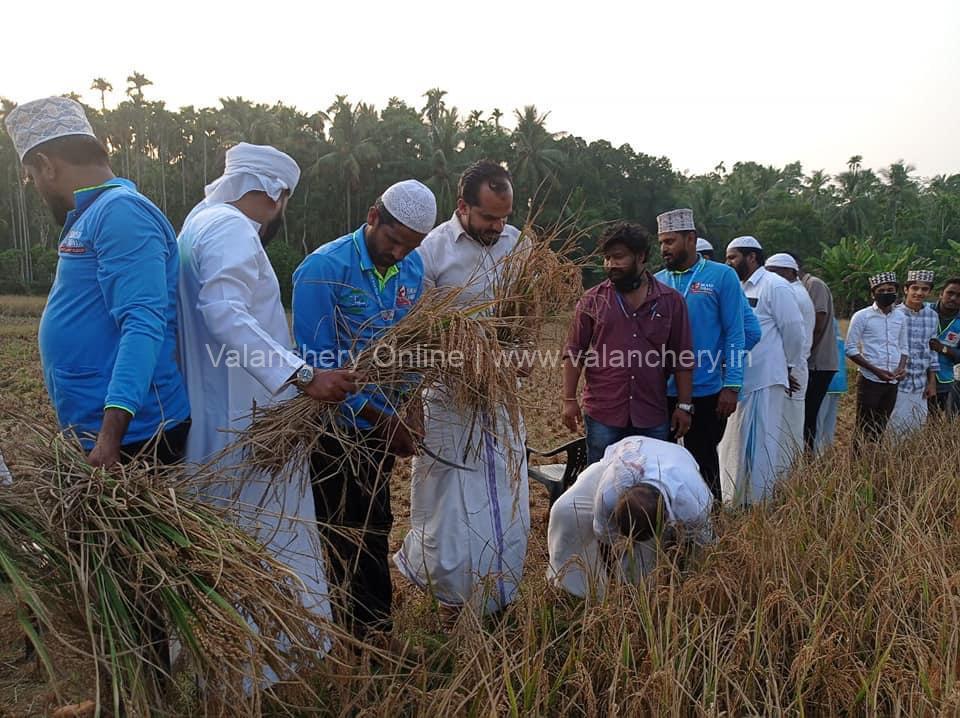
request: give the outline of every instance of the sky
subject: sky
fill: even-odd
[[[175,108],[184,105],[215,106],[219,97],[239,95],[262,103],[285,102],[307,112],[327,108],[338,93],[382,107],[392,95],[422,108],[424,91],[437,86],[448,91],[446,102],[462,111],[501,109],[507,115],[529,103],[548,114],[547,129],[631,146],[637,151],[669,158],[677,169],[697,173],[748,160],[779,166],[800,160],[805,170],[842,171],[850,155],[861,154],[865,166],[879,168],[903,158],[923,177],[960,172],[960,2],[953,0],[872,1],[848,0],[767,0],[555,1],[467,2],[299,2],[218,2],[170,0],[152,4],[99,0],[94,4],[42,0],[32,3],[8,3],[0,12],[5,27],[0,74],[0,95],[19,102],[77,90],[89,104],[99,104],[99,94],[88,89],[93,77],[104,76],[116,88],[107,105],[121,101],[126,76],[136,69],[154,82],[144,93]]]

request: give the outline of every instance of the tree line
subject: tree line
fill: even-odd
[[[95,78],[90,88],[100,93],[100,106],[85,108],[96,133],[108,146],[115,172],[136,182],[178,228],[209,182],[221,174],[226,149],[240,141],[273,145],[293,156],[303,169],[302,180],[288,207],[285,231],[267,250],[287,295],[291,272],[308,251],[357,227],[377,194],[396,180],[413,177],[423,180],[437,195],[441,222],[454,211],[458,174],[473,160],[488,158],[505,163],[515,177],[515,223],[534,211],[539,225],[574,221],[578,227],[597,227],[610,220],[637,221],[655,233],[657,213],[679,206],[693,208],[699,231],[720,253],[731,238],[741,234],[755,234],[769,251],[792,250],[833,287],[841,314],[866,303],[866,276],[878,270],[929,267],[944,276],[960,274],[960,173],[920,179],[911,165],[900,161],[877,171],[863,166],[861,156],[849,157],[846,170],[833,176],[822,170],[805,171],[798,161],[779,168],[746,161],[693,176],[675,170],[667,157],[655,157],[601,140],[589,142],[573,134],[548,129],[549,114],[532,105],[514,110],[508,119],[501,109],[464,111],[449,104],[442,88],[427,89],[420,108],[393,97],[381,108],[340,95],[323,111],[308,113],[282,103],[267,105],[236,97],[221,98],[218,107],[183,107],[171,111],[163,101],[149,98],[150,79],[135,71],[118,90],[104,78]],[[34,191],[24,188],[12,143],[0,123],[0,292],[45,292],[53,278],[58,231]],[[6,114],[15,104],[0,97],[0,113]],[[584,252],[592,251],[598,230],[584,242]],[[121,98],[114,107],[107,107],[107,96]]]

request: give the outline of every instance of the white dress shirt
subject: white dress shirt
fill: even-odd
[[[742,396],[754,391],[777,385],[788,388],[787,367],[799,366],[804,354],[804,322],[793,291],[789,282],[760,266],[742,285],[746,296],[756,315],[761,327],[761,339],[749,353],[744,369]]]
[[[892,307],[888,313],[883,312],[875,303],[856,312],[851,319],[846,339],[845,352],[848,357],[860,355],[871,365],[882,370],[893,372],[897,370],[902,357],[909,355],[909,329],[906,315]],[[873,382],[897,384],[897,381],[885,382],[869,370],[859,366],[860,375]]]
[[[417,249],[423,259],[424,273],[423,286],[425,290],[436,287],[463,288],[457,303],[464,306],[492,299],[498,274],[497,267],[515,248],[522,234],[515,226],[506,225],[498,241],[491,245],[484,245],[470,237],[464,229],[456,213],[450,219],[432,230]]]

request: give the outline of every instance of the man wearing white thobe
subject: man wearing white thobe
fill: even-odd
[[[483,614],[499,611],[513,600],[522,575],[530,523],[524,430],[513,433],[504,410],[495,418],[464,413],[453,406],[441,386],[424,391],[424,443],[432,452],[470,468],[465,470],[447,466],[427,456],[415,456],[412,469],[410,529],[393,560],[402,575],[431,594],[444,609],[448,621],[467,603]],[[513,189],[510,174],[497,163],[482,161],[468,167],[460,178],[457,208],[451,219],[435,228],[418,248],[424,267],[424,288],[437,287],[458,291],[458,304],[466,307],[492,298],[505,257],[522,249],[520,231],[505,223],[512,210]]]
[[[249,423],[251,411],[296,394],[295,385],[318,401],[339,401],[355,388],[354,375],[343,371],[316,372],[292,351],[289,328],[281,301],[278,281],[264,248],[282,225],[286,204],[299,179],[300,169],[291,157],[273,148],[242,143],[228,150],[224,175],[206,187],[206,198],[191,211],[178,238],[181,259],[178,308],[180,361],[195,416],[187,443],[186,462],[200,465],[214,461],[227,478],[220,484],[203,489],[205,497],[236,510],[238,521],[296,573],[304,585],[303,604],[323,619],[331,618],[321,553],[316,543],[315,514],[306,466],[289,466],[278,476],[257,475],[243,468],[239,450],[223,451]]]
[[[648,437],[631,436],[609,446],[602,459],[586,468],[571,487],[551,507],[548,529],[549,562],[547,572],[548,581],[577,596],[602,596],[610,578],[608,569],[614,569],[621,580],[635,583],[656,565],[658,549],[664,537],[662,531],[630,541],[623,531],[623,521],[619,516],[626,493],[641,486],[642,498],[653,489],[653,516],[660,513],[661,529],[668,526],[674,533],[678,530],[693,543],[705,543],[712,539],[710,516],[714,498],[690,452],[675,444]],[[619,545],[622,550],[622,555],[613,553],[611,546]]]
[[[803,320],[803,343],[800,364],[790,367],[790,372],[797,382],[796,390],[787,393],[784,409],[780,422],[781,440],[781,458],[778,471],[787,471],[792,467],[794,459],[803,449],[803,436],[805,412],[805,398],[809,380],[808,361],[811,352],[816,321],[816,311],[811,297],[799,278],[799,266],[793,257],[786,253],[777,253],[768,258],[764,265],[766,269],[783,278],[789,283]]]
[[[738,273],[748,301],[753,308],[761,326],[761,339],[747,356],[742,389],[736,411],[731,417],[719,448],[724,499],[738,506],[747,506],[770,499],[776,482],[776,471],[780,461],[781,438],[779,428],[788,391],[798,388],[789,368],[800,365],[804,343],[803,319],[789,283],[764,268],[762,246],[753,236],[735,238],[726,249],[726,262]]]

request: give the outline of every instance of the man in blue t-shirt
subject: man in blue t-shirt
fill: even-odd
[[[960,413],[960,394],[955,376],[955,365],[960,363],[960,277],[948,279],[942,290],[938,301],[934,307],[938,315],[937,335],[929,341],[930,348],[938,354],[939,366],[937,373],[937,396],[931,400],[930,412],[940,411],[955,416]]]
[[[352,358],[407,315],[423,289],[423,261],[415,250],[436,222],[436,201],[432,192],[419,181],[405,180],[389,187],[368,211],[366,223],[353,232],[321,246],[304,259],[293,275],[293,323],[296,344],[306,362],[320,368],[347,367]],[[327,543],[331,580],[345,592],[337,618],[362,639],[372,631],[389,632],[391,624],[392,585],[388,560],[388,539],[392,524],[389,483],[395,459],[416,454],[418,418],[406,421],[396,413],[404,398],[389,388],[367,385],[340,404],[340,424],[350,439],[344,442],[325,434],[312,458],[314,500],[319,528]]]
[[[745,319],[747,315],[756,322],[735,272],[725,264],[709,261],[698,254],[696,229],[692,209],[678,209],[659,215],[658,220],[658,240],[666,267],[655,275],[657,279],[678,291],[686,300],[692,333],[695,366],[693,378],[693,416],[691,426],[684,438],[684,446],[694,457],[716,500],[721,501],[719,461],[717,447],[726,427],[727,419],[736,408],[743,375],[745,343]],[[671,408],[676,400],[676,387],[671,383],[667,388]]]
[[[67,98],[52,97],[21,104],[8,114],[5,124],[28,178],[63,229],[59,238],[57,271],[39,326],[39,348],[45,384],[62,429],[78,436],[92,466],[107,467],[126,462],[141,452],[161,465],[182,461],[190,422],[187,395],[176,360],[176,302],[179,261],[175,233],[165,216],[128,180],[113,176],[106,150],[94,134],[81,105]],[[165,632],[158,608],[149,597],[128,597],[143,617],[142,659],[154,668],[146,672],[153,691],[162,692],[170,669]]]
[[[112,466],[145,449],[163,464],[181,460],[189,424],[189,405],[175,355],[178,256],[175,233],[166,217],[128,180],[113,176],[105,148],[95,136],[80,104],[67,98],[53,97],[22,104],[10,112],[5,122],[27,176],[62,227],[57,272],[39,326],[39,345],[45,383],[61,426],[79,437],[93,466]]]

